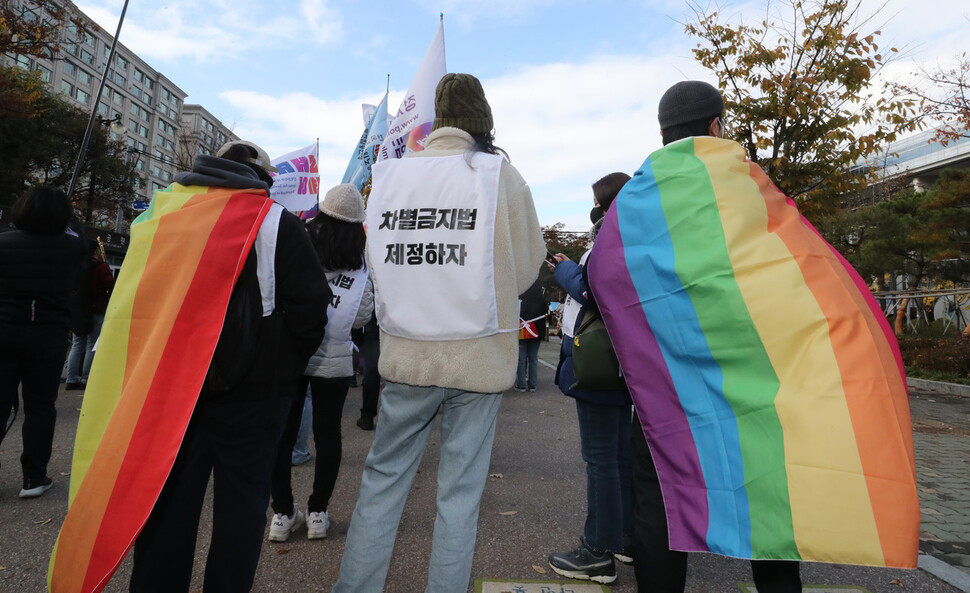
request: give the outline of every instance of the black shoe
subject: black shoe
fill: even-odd
[[[25,478],[24,480],[23,487],[19,494],[19,498],[24,499],[39,497],[52,487],[53,483],[51,479],[45,476],[45,477],[38,481],[32,481]]]
[[[75,383],[66,383],[66,390],[69,391],[80,390],[84,390],[87,384],[84,383],[79,382]]]
[[[359,428],[366,431],[371,431],[375,430],[375,426],[374,417],[370,416],[361,416],[356,423]]]
[[[633,558],[632,551],[625,549],[621,552],[614,552],[613,555],[614,559],[619,562],[626,565],[633,565]]]
[[[600,583],[609,584],[616,580],[616,573],[613,555],[608,552],[599,553],[589,549],[582,538],[580,547],[570,552],[551,554],[548,558],[550,567],[561,576],[574,579],[589,580]]]

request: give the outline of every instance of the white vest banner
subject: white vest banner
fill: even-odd
[[[393,159],[378,162],[373,169],[373,185],[367,210],[367,249],[374,282],[377,319],[382,330],[392,335],[417,340],[448,340],[473,339],[519,328],[499,328],[495,292],[494,267],[494,239],[499,177],[503,159],[499,156],[475,152],[469,162],[464,155],[440,157]]]
[[[357,270],[326,271],[326,277],[332,292],[331,300],[327,310],[328,317],[325,335],[322,343],[324,347],[324,356],[327,357],[331,351],[346,351],[340,346],[350,344],[352,327],[365,290],[368,274],[367,265]]]

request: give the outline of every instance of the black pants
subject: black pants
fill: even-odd
[[[364,370],[362,388],[362,398],[361,417],[367,417],[374,418],[377,414],[381,379],[378,368],[380,352],[380,334],[375,320],[365,326],[364,338],[361,353],[363,358]]]
[[[35,487],[46,477],[47,466],[50,458],[56,419],[55,403],[57,398],[61,372],[67,349],[66,333],[58,336],[31,336],[29,331],[17,336],[5,336],[0,343],[0,431],[5,430],[12,410],[19,397],[18,387],[22,393],[23,409],[22,439],[23,451],[20,459],[22,467],[24,486]]]
[[[201,402],[194,413],[170,475],[146,524],[135,543],[129,591],[136,593],[185,593],[189,590],[201,512],[210,474],[214,479],[213,521],[212,536],[207,559],[203,591],[207,593],[247,593],[252,587],[263,541],[272,467],[276,454],[284,413],[288,412],[289,402],[273,399],[254,402]]]
[[[326,512],[338,476],[342,454],[341,423],[342,411],[349,389],[351,377],[335,378],[304,377],[297,387],[298,395],[295,399],[287,419],[273,471],[272,496],[272,505],[274,512],[289,515],[293,514],[294,502],[291,481],[291,454],[300,425],[307,385],[309,384],[312,398],[312,423],[316,456],[313,488],[307,507],[308,512]]]
[[[639,591],[646,593],[682,593],[685,589],[687,570],[687,553],[669,550],[668,529],[662,493],[654,464],[638,418],[634,415],[631,431],[633,462],[633,479],[635,495],[634,556],[634,568]],[[759,593],[800,593],[802,589],[799,571],[799,563],[794,561],[762,561],[752,560],[751,564],[754,583]]]

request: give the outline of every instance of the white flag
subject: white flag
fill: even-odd
[[[319,188],[319,177],[317,161],[318,144],[314,144],[273,159],[272,164],[278,168],[278,172],[274,174],[274,183],[269,196],[288,210],[296,213],[314,211],[317,207]]]
[[[423,150],[426,137],[430,134],[434,116],[434,101],[437,84],[446,72],[443,20],[428,49],[392,123],[380,150],[380,160],[399,158],[408,152]]]

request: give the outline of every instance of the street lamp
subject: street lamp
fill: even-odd
[[[119,136],[125,134],[126,129],[121,120],[121,114],[117,113],[114,118],[110,119],[104,118],[99,115],[96,115],[96,119],[99,124],[102,125],[108,126],[113,133]]]

